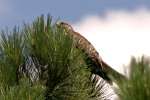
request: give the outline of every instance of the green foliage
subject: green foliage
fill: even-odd
[[[45,96],[44,98],[44,94],[45,88],[44,87],[38,84],[31,87],[31,85],[29,81],[27,80],[29,79],[23,79],[21,80],[19,85],[16,85],[12,87],[3,88],[5,87],[0,86],[0,100],[44,100]]]
[[[47,98],[50,100],[79,100],[77,99],[87,100],[91,98],[93,94],[92,93],[94,90],[94,86],[90,79],[91,75],[90,71],[85,63],[83,59],[83,55],[80,50],[77,50],[74,46],[72,38],[66,35],[66,30],[61,27],[59,27],[56,25],[51,26],[51,19],[48,15],[47,23],[44,22],[44,18],[45,17],[41,16],[30,26],[26,26],[26,40],[28,40],[28,44],[30,49],[30,54],[38,59],[41,65],[48,65],[47,71],[47,75],[44,74],[40,76],[42,81],[43,77],[47,76],[47,81],[46,83],[48,88],[47,89]]]
[[[8,33],[8,29],[5,33],[5,31],[2,31],[1,35],[0,50],[1,55],[0,58],[0,71],[1,71],[0,75],[0,79],[6,86],[7,85],[13,85],[17,83],[18,81],[18,79],[17,70],[20,64],[24,61],[24,57],[22,53],[24,48],[24,43],[22,35],[19,31],[19,29],[15,27],[12,33]],[[4,80],[1,80],[1,79],[5,79],[5,83]]]
[[[48,14],[47,21],[44,20],[44,16],[39,17],[30,25],[25,24],[21,31],[17,28],[14,29],[13,32],[3,31],[2,33],[0,45],[0,54],[1,52],[0,61],[0,99],[3,100],[44,100],[42,99],[51,100],[94,100],[101,96],[100,92],[99,87],[95,87],[96,83],[91,81],[91,76],[92,74],[84,59],[85,55],[79,50],[75,48],[72,38],[66,35],[67,31],[63,28],[56,25],[58,24],[52,24],[50,16]],[[37,69],[40,73],[38,82],[31,81],[29,75],[25,75],[26,79],[24,81],[24,77],[18,77],[24,73],[19,72],[19,68],[27,65],[26,61],[28,57],[34,58],[38,61],[34,62]],[[26,69],[25,74],[28,74],[28,70]],[[29,66],[32,67],[34,66]]]
[[[149,100],[150,96],[150,60],[147,58],[143,57],[138,61],[134,58],[132,58],[130,65],[130,75],[128,80],[126,80],[119,84],[118,82],[119,89],[120,88],[119,92],[119,96],[121,100]]]

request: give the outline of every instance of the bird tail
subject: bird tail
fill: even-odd
[[[123,75],[115,70],[106,63],[103,61],[101,61],[102,70],[106,73],[111,80],[115,81],[119,81],[120,82],[124,80],[127,80],[127,78]]]

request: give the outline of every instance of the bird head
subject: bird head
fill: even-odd
[[[65,22],[59,22],[55,24],[58,24],[56,25],[63,28],[67,31],[73,31],[73,30],[72,26]]]

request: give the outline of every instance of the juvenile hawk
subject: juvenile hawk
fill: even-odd
[[[64,28],[67,32],[66,31],[67,35],[68,35],[72,37],[75,42],[75,46],[79,49],[83,51],[87,56],[88,60],[90,60],[90,63],[93,65],[92,68],[93,66],[92,71],[93,73],[98,75],[102,77],[104,80],[111,81],[110,77],[111,78],[117,79],[121,79],[125,77],[113,69],[106,63],[105,63],[99,55],[99,54],[94,47],[88,40],[78,33],[74,31],[72,27],[70,27],[72,26],[64,22],[61,22],[56,24],[59,25]]]

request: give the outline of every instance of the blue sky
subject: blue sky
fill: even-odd
[[[28,22],[32,21],[35,17],[41,15],[41,14],[45,14],[45,15],[49,13],[53,16],[54,19],[61,18],[59,19],[64,20],[70,22],[75,22],[79,20],[85,16],[90,15],[100,15],[102,16],[106,11],[113,10],[124,10],[133,11],[141,7],[150,8],[150,0],[0,0],[0,29],[4,28],[6,26],[11,26],[17,25],[23,22],[23,21]]]

